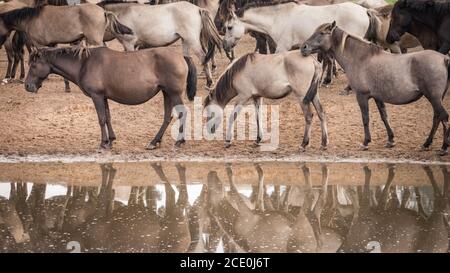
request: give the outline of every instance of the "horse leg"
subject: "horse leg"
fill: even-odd
[[[193,45],[192,48],[195,54],[199,58],[201,63],[202,63],[207,82],[207,88],[209,88],[212,86],[213,82],[211,70],[206,59],[206,54],[202,49],[201,44],[200,46],[199,42],[193,43],[189,43],[184,40],[182,41],[183,51],[183,55],[187,57],[189,57],[189,44]]]
[[[394,135],[393,131],[389,125],[387,113],[385,105],[383,101],[377,100],[375,99],[376,104],[380,114],[382,120],[386,128],[388,137],[388,141],[385,146],[387,148],[391,148],[395,146]]]
[[[365,135],[363,145],[362,143],[361,148],[364,150],[368,150],[368,145],[371,141],[371,137],[369,127],[369,108],[368,99],[369,99],[368,95],[364,94],[360,92],[356,92],[356,97],[361,111],[363,124],[364,126],[364,131]]]
[[[262,139],[262,131],[260,125],[260,107],[262,99],[263,98],[253,98],[253,100],[255,108],[255,112],[257,128],[257,137],[255,142],[255,146],[258,146]]]
[[[306,147],[309,143],[311,131],[311,127],[313,115],[311,109],[309,102],[308,104],[303,103],[303,101],[300,101],[300,105],[302,110],[304,114],[305,122],[305,130],[303,140],[299,148],[300,152],[304,152],[306,149]]]
[[[171,98],[174,107],[175,106],[178,113],[178,119],[180,122],[179,131],[179,135],[177,136],[177,140],[175,143],[175,147],[179,148],[183,144],[187,141],[185,139],[187,127],[186,126],[187,110],[180,97],[177,94],[177,96]]]
[[[442,121],[443,131],[443,142],[440,152],[439,150],[439,155],[442,156],[447,155],[448,153],[448,148],[450,141],[450,129],[448,125],[448,113],[447,115],[447,120]]]
[[[71,92],[69,82],[65,77],[64,80],[65,89],[64,89],[66,93],[70,93]]]
[[[105,96],[104,100],[105,100],[106,123],[108,131],[109,142],[110,142],[112,148],[112,144],[115,139],[116,141],[116,136],[113,130],[111,123],[111,118],[109,106],[108,100]]]
[[[443,142],[442,147],[439,153],[442,156],[447,154],[448,152],[448,148],[450,141],[450,133],[448,123],[449,116],[447,112],[443,106],[441,96],[437,96],[435,97],[429,98],[429,100],[432,105],[433,109],[437,116],[438,120],[442,123],[443,129]]]
[[[12,57],[10,56],[10,52],[7,52],[8,65],[7,66],[6,74],[2,82],[4,84],[8,83],[10,81],[10,77],[12,62]]]
[[[313,105],[318,115],[319,119],[321,123],[322,139],[321,148],[319,149],[324,150],[328,149],[327,148],[328,142],[328,137],[327,124],[325,111],[324,111],[319,99],[318,96],[314,96],[316,97],[313,100]]]
[[[260,165],[259,164],[255,164],[255,168],[258,174],[258,184],[257,197],[255,205],[255,211],[260,212],[264,212],[264,196],[265,192],[264,187],[264,173]]]
[[[164,101],[164,119],[160,129],[152,141],[147,145],[146,149],[151,150],[156,149],[158,144],[160,144],[162,136],[170,123],[172,119],[171,111],[172,109],[172,102],[170,98],[165,91],[163,91]]]
[[[21,70],[19,80],[20,82],[24,82],[25,72],[24,61],[24,57],[22,54],[20,57],[20,68]]]
[[[12,68],[11,73],[11,77],[10,75],[11,80],[14,80],[15,78],[16,73],[17,69],[17,67],[19,63],[20,60],[16,57],[18,56],[14,56],[14,59]]]
[[[432,128],[431,129],[428,137],[424,144],[422,146],[422,150],[429,150],[438,127],[439,123],[439,117],[438,113],[434,111],[433,118]]]
[[[234,131],[234,123],[240,111],[242,110],[243,106],[243,105],[237,102],[235,105],[233,110],[230,116],[228,121],[228,125],[226,134],[225,145],[224,143],[225,148],[229,148],[231,145],[231,141],[233,137]]]
[[[326,54],[322,54],[324,55],[322,56],[324,65],[323,68],[326,72],[326,76],[323,82],[324,85],[328,85],[331,83],[332,79],[333,68],[330,56]]]
[[[103,149],[107,149],[111,148],[111,144],[108,140],[108,137],[106,129],[106,119],[107,121],[106,114],[105,100],[104,96],[92,95],[92,99],[94,103],[98,117],[99,123],[101,130],[101,139],[100,148]]]

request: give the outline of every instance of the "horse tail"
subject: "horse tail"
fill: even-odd
[[[209,11],[204,9],[200,9],[199,11],[201,19],[202,26],[201,27],[200,38],[200,42],[203,50],[206,54],[205,59],[203,65],[207,63],[213,56],[216,46],[221,52],[222,40],[218,31],[215,26],[214,22],[212,20]]]
[[[309,104],[315,97],[317,93],[320,82],[322,69],[320,63],[315,59],[313,59],[315,70],[310,86],[303,100],[304,105],[305,104]]]
[[[377,43],[377,36],[378,22],[376,18],[376,15],[377,11],[370,9],[369,10],[368,8],[367,13],[369,20],[369,26],[365,34],[364,39],[374,43]]]
[[[116,35],[133,35],[133,31],[128,27],[119,22],[117,15],[109,11],[105,11],[105,16],[107,24],[107,29]]]
[[[188,66],[188,72],[186,89],[187,91],[187,96],[189,100],[189,101],[193,101],[196,94],[197,88],[197,72],[196,67],[191,58],[186,56],[184,56],[184,58]]]

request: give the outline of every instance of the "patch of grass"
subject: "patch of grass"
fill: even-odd
[[[390,4],[393,4],[398,1],[396,0],[384,0]]]

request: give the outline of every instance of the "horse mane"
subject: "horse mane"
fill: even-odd
[[[80,59],[89,56],[89,49],[85,48],[81,48],[77,46],[70,46],[72,47],[50,48],[41,48],[31,53],[29,57],[30,62],[37,60],[39,58],[43,58],[46,60],[53,60],[59,56],[66,55],[77,57]]]
[[[245,66],[248,60],[249,59],[253,60],[255,53],[248,53],[235,61],[231,65],[220,77],[216,84],[214,90],[217,102],[220,103],[224,102],[229,96],[228,92],[232,91],[235,96],[237,92],[233,86],[233,80],[236,74],[240,72]]]
[[[415,11],[422,12],[431,11],[439,14],[444,13],[450,13],[450,1],[446,0],[442,1],[434,0],[399,0],[395,5],[402,8],[408,8]]]
[[[243,16],[245,11],[250,9],[262,7],[275,6],[291,3],[298,3],[294,0],[281,0],[277,1],[269,0],[258,0],[260,1],[249,2],[244,5],[236,10],[235,13],[238,17],[242,17]]]
[[[395,5],[389,4],[391,5],[386,5],[381,7],[375,8],[373,9],[376,10],[379,15],[385,17],[390,15],[394,6]]]
[[[3,13],[0,14],[0,18],[7,27],[10,27],[18,24],[22,22],[23,21],[27,21],[39,16],[42,10],[46,5],[40,5],[36,7],[26,7],[19,9],[17,9]]]
[[[346,46],[348,40],[354,40],[362,43],[366,45],[366,46],[369,50],[370,55],[376,55],[381,53],[385,51],[384,50],[381,46],[378,45],[353,35],[347,33],[343,30],[338,27],[336,27],[335,31],[338,30],[343,33],[341,39],[340,44],[340,50],[343,52],[345,50]]]
[[[98,3],[97,4],[97,5],[102,7],[107,5],[116,4],[136,4],[140,3],[137,1],[133,1],[119,0],[105,0]]]

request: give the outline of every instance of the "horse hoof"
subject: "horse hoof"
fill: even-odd
[[[146,147],[147,150],[153,150],[157,148],[158,148],[158,143],[154,144],[153,143],[149,143]]]
[[[225,148],[230,148],[231,146],[231,142],[225,142],[224,147]]]
[[[302,153],[306,151],[306,148],[302,146],[299,147],[299,152]]]
[[[448,151],[446,148],[445,150],[441,149],[438,153],[439,156],[443,156],[448,155]]]
[[[367,151],[369,148],[369,146],[367,145],[361,144],[360,147],[363,151]]]
[[[185,143],[185,140],[179,140],[175,143],[175,147],[178,148],[180,148],[182,145],[183,144]]]
[[[260,142],[256,141],[254,142],[253,142],[252,146],[255,148],[259,147],[261,145]]]
[[[431,150],[430,146],[428,146],[422,145],[421,147],[421,151],[430,151]]]
[[[395,147],[396,143],[394,142],[388,142],[385,144],[385,148],[391,148]]]
[[[327,150],[327,146],[325,145],[321,145],[320,148],[320,150],[325,151]]]

